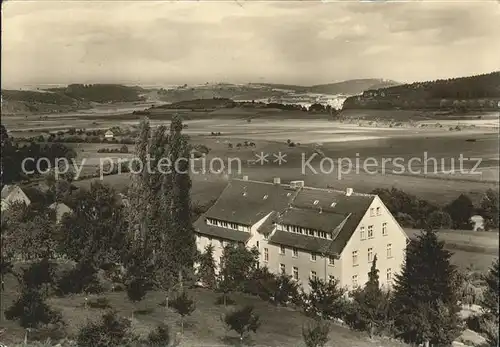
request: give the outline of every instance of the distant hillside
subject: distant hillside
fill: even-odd
[[[310,86],[305,86],[281,84],[256,84],[254,85],[264,86],[276,89],[289,90],[296,92],[303,93],[333,94],[355,95],[360,94],[367,90],[382,88],[398,85],[401,84],[392,80],[372,79],[354,79],[345,81],[327,84],[323,84]]]
[[[73,84],[66,87],[54,88],[43,90],[1,90],[2,102],[2,114],[9,114],[49,113],[66,112],[90,108],[92,102],[97,103],[127,102],[142,101],[144,90],[139,87],[130,87],[121,85],[101,84],[89,85],[77,84]]]
[[[48,89],[51,91],[65,95],[78,100],[102,103],[119,102],[126,102],[143,101],[143,97],[140,97],[140,93],[144,91],[139,87],[132,87],[116,84],[71,84],[64,88],[60,88]]]
[[[406,109],[410,110],[423,109],[450,111],[485,111],[498,110],[498,103],[500,99],[500,71],[487,74],[466,77],[406,84],[392,87],[367,90],[360,96],[349,97],[343,104],[343,109]]]
[[[90,108],[89,104],[83,101],[77,100],[61,93],[48,91],[11,90],[1,90],[2,104],[2,114],[19,113],[39,113],[62,112],[79,109]]]

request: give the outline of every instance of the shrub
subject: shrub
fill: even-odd
[[[325,346],[329,339],[328,336],[330,328],[328,323],[320,320],[315,320],[313,324],[309,324],[309,325],[302,328],[302,334],[304,342],[307,347],[321,347]]]
[[[77,336],[77,345],[80,347],[86,347],[90,346],[95,347],[114,347],[125,346],[132,342],[137,340],[137,337],[133,335],[130,331],[131,324],[129,320],[122,317],[117,316],[115,312],[108,312],[102,316],[102,319],[98,322],[91,322],[81,328]]]
[[[99,297],[95,299],[93,299],[88,301],[87,305],[91,308],[102,309],[106,309],[111,308],[111,305],[108,298],[104,297]]]
[[[84,293],[96,294],[101,293],[103,289],[97,277],[97,269],[88,262],[81,262],[76,265],[76,267],[64,273],[59,280],[57,286],[57,291],[59,295],[76,294],[86,292]]]
[[[168,346],[170,343],[170,330],[168,326],[164,324],[161,324],[158,326],[153,330],[149,333],[147,341],[149,346],[154,347],[161,347]]]
[[[224,322],[230,330],[233,330],[238,333],[241,342],[252,330],[255,334],[260,325],[259,316],[253,312],[253,306],[249,305],[237,310],[230,312],[226,313],[224,317]]]

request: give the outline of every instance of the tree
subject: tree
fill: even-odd
[[[471,218],[474,212],[474,207],[472,202],[469,197],[462,193],[458,198],[451,202],[445,209],[449,214],[451,216],[453,228],[456,229],[463,229],[468,230],[472,229]]]
[[[428,217],[428,219],[429,227],[435,230],[442,229],[447,229],[451,227],[452,225],[452,221],[451,217],[447,212],[436,210],[431,213]]]
[[[62,295],[84,293],[88,294],[93,293],[98,293],[102,292],[102,288],[99,282],[98,276],[98,269],[92,261],[85,259],[77,263],[75,267],[63,273],[59,279],[57,285],[57,294]]]
[[[348,325],[355,329],[367,331],[372,338],[375,333],[380,333],[382,329],[386,328],[389,324],[389,293],[381,290],[379,283],[379,271],[376,267],[377,257],[375,256],[372,263],[371,269],[368,275],[368,281],[362,289],[355,290],[351,293],[352,301],[348,306],[348,312],[345,319]]]
[[[226,297],[226,294],[232,291],[239,290],[243,291],[249,277],[257,267],[259,253],[257,249],[255,248],[249,250],[245,246],[240,244],[236,245],[232,244],[228,244],[224,248],[220,265],[219,278],[219,290],[224,293],[224,301]]]
[[[58,234],[59,240],[59,252],[78,262],[83,260],[90,261],[98,266],[105,263],[118,262],[127,242],[127,227],[124,207],[120,204],[116,192],[111,188],[98,182],[92,182],[89,191],[82,190],[75,196],[73,213],[65,215],[62,220]]]
[[[328,336],[330,328],[329,323],[325,321],[323,321],[316,319],[313,324],[309,323],[311,324],[302,327],[302,334],[306,347],[324,347],[327,343],[329,339]]]
[[[242,308],[226,313],[224,317],[224,322],[230,330],[233,330],[238,333],[241,342],[248,335],[251,331],[256,332],[260,325],[260,319],[258,315],[254,313],[254,307],[249,305]]]
[[[498,317],[499,313],[499,264],[499,259],[497,258],[492,264],[488,272],[484,278],[486,285],[486,290],[481,305],[486,311],[490,316]]]
[[[143,300],[149,290],[153,288],[152,276],[154,267],[151,257],[151,252],[140,245],[131,248],[125,259],[124,264],[126,273],[125,274],[125,283],[127,296],[131,302],[138,302]]]
[[[310,289],[309,293],[302,292],[303,302],[303,307],[304,311],[307,315],[315,318],[319,317],[323,319],[343,318],[345,312],[346,304],[344,297],[345,289],[341,288],[337,279],[332,279],[326,282],[318,278],[310,278],[309,283]]]
[[[114,347],[127,346],[138,338],[131,333],[131,321],[125,318],[117,316],[116,312],[111,311],[104,314],[99,322],[89,322],[79,330],[76,340],[78,347],[86,347],[90,346],[97,347]]]
[[[19,321],[20,325],[25,328],[37,328],[42,325],[62,323],[62,317],[60,312],[53,310],[46,304],[44,295],[41,288],[25,288],[18,299],[5,312],[6,319]]]
[[[281,305],[285,306],[291,303],[299,303],[299,286],[297,282],[293,280],[291,276],[283,273],[278,275],[270,273],[267,267],[262,267],[254,270],[247,280],[245,287],[245,291],[258,296],[263,300],[268,301],[276,305]]]
[[[498,191],[494,191],[493,189],[488,189],[482,199],[481,202],[480,214],[484,219],[484,226],[485,230],[498,229],[499,225],[499,196]]]
[[[20,325],[25,328],[37,328],[42,325],[55,324],[62,323],[62,317],[61,313],[50,308],[45,302],[48,292],[44,285],[53,283],[54,269],[54,264],[45,259],[30,265],[29,269],[23,269],[22,275],[18,277],[21,287],[21,292],[19,297],[5,312],[6,319],[19,321]]]
[[[184,291],[170,302],[170,306],[181,316],[181,333],[184,334],[184,322],[185,316],[190,315],[194,312],[195,308],[195,304],[193,300],[189,297],[185,291]]]
[[[392,306],[393,312],[395,318],[394,323],[397,336],[410,343],[421,343],[428,342],[434,345],[449,345],[459,333],[459,324],[456,281],[456,268],[450,262],[451,253],[444,249],[444,242],[438,241],[436,233],[429,229],[424,231],[407,247],[406,260],[403,266],[401,274],[396,276]]]
[[[201,283],[207,287],[211,289],[215,289],[217,284],[216,280],[215,263],[213,256],[214,247],[209,243],[205,249],[204,253],[200,257],[199,265],[198,270],[198,277]]]

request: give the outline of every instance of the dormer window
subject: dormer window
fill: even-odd
[[[316,200],[312,203],[315,205],[317,205],[319,202],[319,200]]]
[[[330,207],[334,208],[335,207],[337,203],[336,202],[332,202],[330,206]]]
[[[266,200],[268,197],[268,195],[264,195],[263,199]]]
[[[290,197],[291,195],[290,191],[288,194],[287,192],[287,197]]]

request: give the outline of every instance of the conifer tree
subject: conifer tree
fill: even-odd
[[[450,262],[451,253],[444,249],[444,243],[438,240],[435,232],[429,229],[424,231],[407,247],[406,260],[401,274],[396,276],[396,281],[394,289],[393,308],[395,319],[394,323],[398,336],[411,343],[428,343],[441,346],[450,344],[459,332],[459,325],[457,291],[455,287],[456,279],[456,269]]]
[[[371,268],[368,274],[369,279],[364,288],[356,290],[351,293],[352,301],[349,306],[346,321],[352,328],[367,331],[371,338],[375,333],[379,333],[383,328],[387,327],[389,318],[389,294],[381,289],[379,283],[379,271],[376,267],[377,259],[376,255],[373,260]]]
[[[210,243],[205,249],[204,253],[200,257],[199,265],[198,270],[198,277],[200,281],[207,287],[211,289],[215,289],[217,283],[216,283],[215,260],[214,262],[213,254],[214,248]]]
[[[490,346],[498,346],[499,342],[499,334],[498,330],[499,320],[499,262],[498,258],[497,258],[492,265],[484,279],[486,283],[486,289],[481,304],[485,313],[485,314],[481,323],[481,329],[484,333]]]

